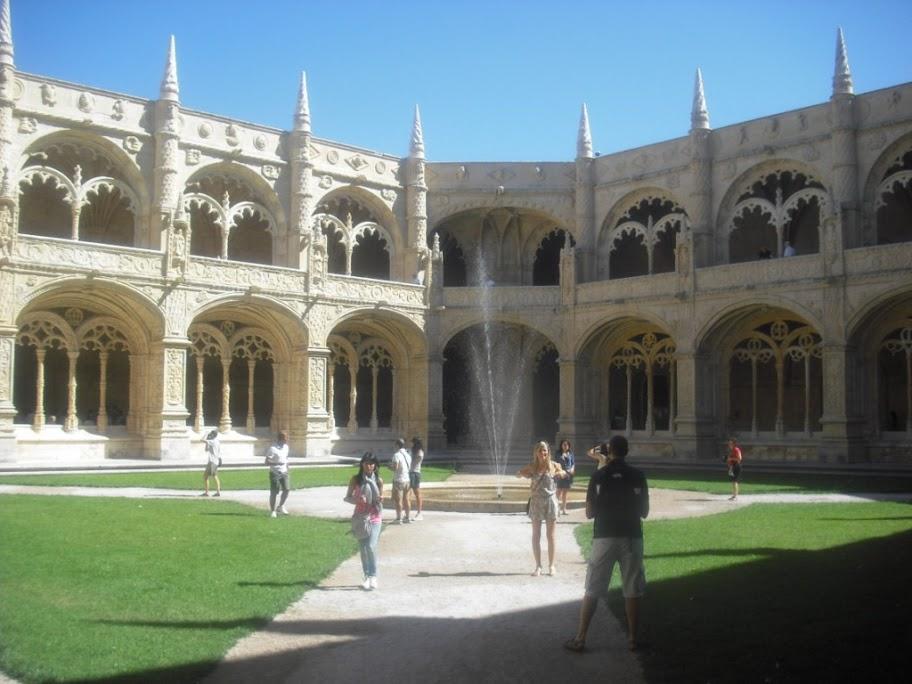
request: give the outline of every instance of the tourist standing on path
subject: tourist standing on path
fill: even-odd
[[[210,477],[214,478],[216,486],[216,490],[215,497],[220,497],[220,480],[218,474],[218,470],[221,464],[220,451],[220,444],[217,430],[213,429],[208,434],[205,439],[205,450],[207,457],[207,463],[204,475],[204,491],[203,496],[209,496],[209,481]]]
[[[363,538],[358,539],[363,573],[362,589],[370,590],[378,588],[377,575],[378,545],[382,522],[382,502],[383,482],[378,473],[379,464],[372,452],[368,451],[361,458],[358,473],[350,479],[345,501],[355,505],[354,515],[366,517],[369,525],[369,534]]]
[[[536,566],[532,574],[539,577],[542,573],[540,540],[541,536],[541,522],[545,522],[548,548],[549,574],[553,576],[557,572],[554,564],[555,554],[555,526],[558,515],[558,505],[555,481],[567,476],[559,464],[552,461],[548,444],[542,441],[537,443],[533,449],[532,462],[517,471],[516,476],[530,479],[530,491],[529,512],[532,522],[532,547]]]
[[[410,482],[409,474],[411,467],[411,458],[405,447],[405,441],[399,437],[395,443],[397,450],[394,454],[389,466],[393,471],[392,497],[396,510],[396,519],[394,524],[410,523],[410,503],[408,493]]]
[[[628,629],[628,644],[631,651],[637,648],[639,605],[646,586],[643,558],[642,519],[647,517],[649,512],[648,484],[642,472],[626,464],[628,442],[625,437],[616,434],[609,442],[609,463],[592,475],[587,489],[586,518],[595,518],[593,538],[585,585],[585,593],[581,603],[577,635],[563,644],[566,649],[577,652],[583,652],[589,626],[597,608],[599,598],[606,597],[615,563],[620,565]]]
[[[423,520],[422,512],[423,508],[422,494],[420,489],[421,483],[421,468],[424,457],[424,452],[422,443],[419,437],[414,437],[412,441],[411,458],[411,466],[409,472],[410,489],[414,492],[417,508],[417,513],[412,520],[417,521]]]
[[[567,476],[557,481],[557,492],[559,503],[559,514],[568,515],[567,506],[567,499],[573,480],[575,473],[575,460],[569,440],[562,440],[560,443],[556,461],[567,474]]]
[[[276,518],[278,513],[290,515],[284,506],[289,494],[290,482],[288,466],[288,458],[289,448],[287,444],[287,433],[281,430],[276,437],[275,443],[270,446],[266,455],[265,462],[269,467],[270,489],[270,517]],[[279,491],[283,492],[277,508],[276,501]]]
[[[739,484],[742,467],[742,452],[735,439],[731,437],[728,442],[728,446],[729,452],[726,458],[726,463],[728,467],[728,475],[732,484],[732,494],[729,498],[730,501],[736,500],[739,493]]]

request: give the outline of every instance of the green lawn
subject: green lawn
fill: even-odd
[[[147,472],[39,474],[31,475],[0,475],[0,484],[50,486],[127,487],[143,487],[202,491],[203,469],[197,471],[157,471]],[[324,486],[346,486],[351,476],[357,472],[355,465],[348,467],[291,467],[291,484],[293,489]],[[221,489],[230,490],[269,489],[268,473],[264,469],[220,469]],[[454,472],[451,467],[427,465],[422,468],[422,482],[435,482],[444,480]],[[385,469],[380,474],[387,480],[391,480],[391,473]],[[210,479],[210,491],[215,492],[215,483]]]
[[[0,670],[26,682],[122,678],[139,680],[198,681],[239,638],[260,627],[331,572],[344,559],[356,553],[357,544],[347,532],[349,523],[299,517],[267,518],[259,511],[230,502],[109,499],[8,495],[0,498]]]
[[[907,681],[912,595],[908,590],[912,561],[912,505],[900,503],[756,505],[712,517],[645,522],[646,569],[649,586],[643,606],[643,636],[649,645],[642,657],[648,681],[724,682],[764,682]],[[591,543],[591,523],[577,527],[577,537],[586,553]],[[623,625],[623,604],[616,588],[609,603]],[[616,574],[612,587],[620,585]]]
[[[868,473],[848,474],[804,473],[775,473],[752,470],[748,463],[742,472],[741,493],[748,494],[773,493],[883,493],[912,492],[912,473],[906,476],[882,475]],[[644,472],[651,487],[695,491],[716,494],[730,493],[731,487],[724,464],[720,462],[716,470],[692,469],[669,469],[652,466],[631,460],[631,464]],[[584,489],[592,471],[587,465],[577,469],[577,477],[574,486],[578,483]]]

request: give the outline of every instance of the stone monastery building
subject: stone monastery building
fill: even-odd
[[[536,439],[569,438],[580,448],[611,433],[629,434],[638,457],[717,459],[727,436],[736,434],[756,460],[912,463],[912,83],[856,95],[840,31],[830,101],[712,130],[698,70],[688,134],[611,155],[594,155],[587,110],[582,108],[574,159],[559,163],[438,163],[427,161],[417,108],[408,158],[380,154],[314,136],[304,75],[291,130],[278,130],[182,108],[174,40],[168,50],[159,99],[152,101],[21,72],[16,67],[8,0],[1,0],[0,22],[0,461],[131,457],[199,459],[203,434],[217,426],[227,460],[256,455],[277,429],[288,429],[293,456],[389,449],[393,438],[420,436],[431,449],[481,449],[486,443],[475,356],[487,326],[499,366],[497,404],[515,398],[512,444],[525,452]]]

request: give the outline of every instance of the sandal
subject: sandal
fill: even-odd
[[[563,647],[567,650],[573,652],[580,653],[584,652],[585,648],[585,642],[578,639],[579,638],[574,637],[564,642]]]
[[[541,566],[538,566],[531,574],[531,576],[536,577],[537,577],[541,576],[542,572],[542,570]]]

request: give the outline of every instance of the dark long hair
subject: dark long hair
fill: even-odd
[[[412,441],[412,450],[413,454],[419,450],[423,450],[422,440],[418,437],[414,437]]]
[[[379,484],[380,480],[379,471],[379,464],[377,459],[371,451],[367,451],[363,455],[359,463],[357,477],[359,486],[364,486],[364,477],[363,464],[368,463],[373,463],[375,467],[374,472],[375,478]]]

